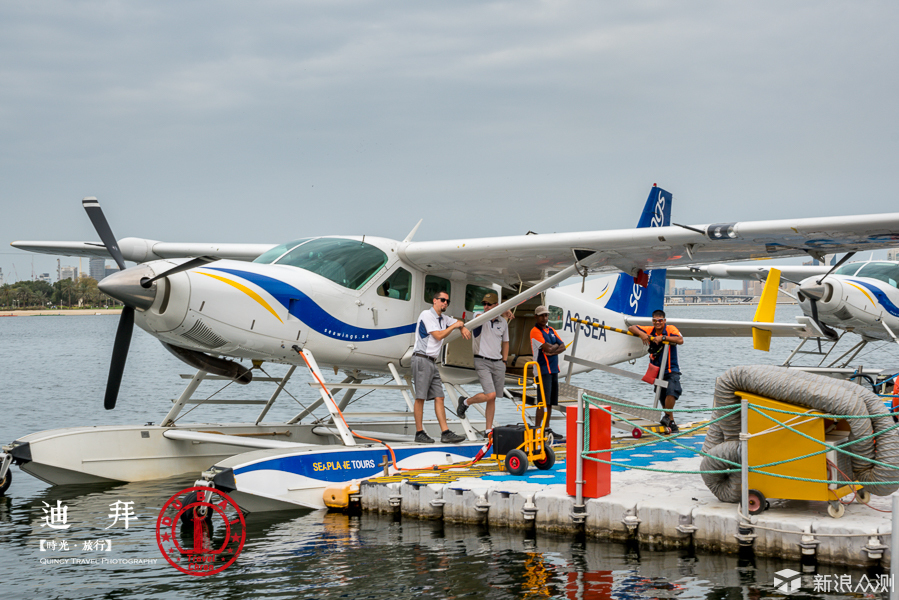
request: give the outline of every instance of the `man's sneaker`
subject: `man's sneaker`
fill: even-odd
[[[464,418],[465,412],[467,411],[468,405],[464,404],[467,397],[462,396],[459,399],[457,408],[456,413],[459,418]]]
[[[665,427],[668,428],[671,433],[675,433],[679,432],[679,428],[673,419],[673,418],[666,414],[664,414],[660,421],[660,424]]]
[[[454,444],[459,443],[465,440],[466,438],[453,432],[449,430],[442,431],[441,439],[441,443],[447,443]]]
[[[415,435],[414,441],[417,443],[425,443],[430,444],[435,443],[435,440],[428,435],[425,431],[418,431]]]
[[[553,430],[548,427],[545,431],[545,436],[552,436],[553,440],[552,444],[561,444],[566,442],[566,438],[558,433],[553,432]]]

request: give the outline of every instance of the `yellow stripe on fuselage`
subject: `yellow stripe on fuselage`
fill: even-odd
[[[851,285],[863,293],[868,299],[871,303],[873,308],[877,306],[877,304],[868,293],[866,290],[859,286],[851,282],[847,281],[845,282]]]
[[[284,323],[272,307],[258,294],[244,285],[226,278],[216,275],[200,271],[199,274],[205,275],[230,285],[243,292],[252,298],[265,308],[282,323]]]

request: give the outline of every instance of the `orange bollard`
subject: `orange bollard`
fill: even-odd
[[[583,477],[584,481],[583,498],[598,498],[609,494],[611,490],[611,465],[584,459],[583,464]],[[569,495],[576,496],[576,468],[577,454],[580,450],[577,446],[577,406],[566,406],[566,441],[567,445],[566,458],[566,490]],[[595,407],[589,407],[589,411],[585,411],[585,419],[589,418],[590,439],[587,447],[590,451],[611,449],[611,414]],[[610,461],[611,453],[604,453],[593,456]]]

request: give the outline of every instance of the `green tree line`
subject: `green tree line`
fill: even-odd
[[[111,298],[99,291],[96,280],[83,274],[78,280],[64,279],[53,284],[42,281],[21,281],[0,286],[0,309],[45,309],[49,307],[68,308],[96,308],[110,306],[121,306],[120,302]]]

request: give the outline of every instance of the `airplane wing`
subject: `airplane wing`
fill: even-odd
[[[782,277],[789,280],[798,281],[812,276],[825,274],[831,267],[827,265],[812,266],[808,265],[772,265],[768,266],[756,265],[743,265],[712,264],[708,265],[695,265],[687,267],[676,267],[667,270],[666,277],[670,279],[688,280],[709,278],[743,280],[761,280],[767,278],[770,269],[775,268],[781,271]]]
[[[667,324],[676,327],[686,338],[693,337],[751,337],[753,328],[771,332],[772,337],[825,337],[809,317],[799,316],[796,323],[757,322],[667,318]],[[627,325],[652,326],[651,317],[626,317],[625,321]]]
[[[537,281],[572,265],[578,257],[580,266],[593,273],[619,270],[636,276],[638,269],[650,270],[702,263],[809,255],[822,258],[825,253],[856,251],[899,246],[899,213],[709,224],[686,227],[673,226],[558,234],[548,234],[401,243],[398,249],[398,255],[425,271],[451,279],[455,277],[517,285],[521,281]]]
[[[118,242],[120,250],[126,260],[140,263],[158,259],[209,256],[225,259],[252,261],[257,257],[275,246],[275,244],[240,244],[170,243],[140,238],[124,238]],[[68,256],[112,258],[102,242],[57,242],[35,241],[17,241],[10,243],[13,247],[30,252]]]

